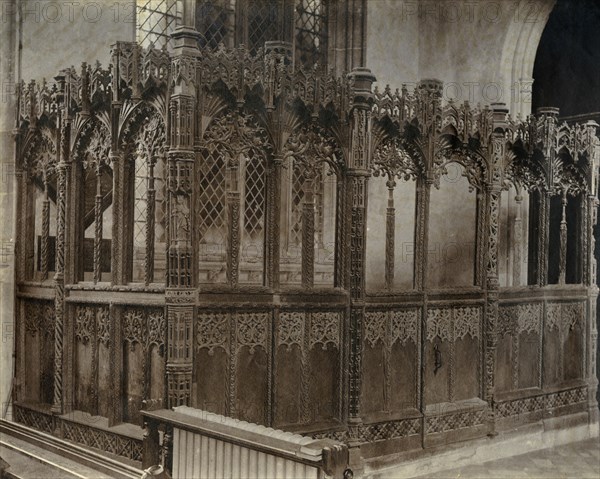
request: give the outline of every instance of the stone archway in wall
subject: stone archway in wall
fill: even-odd
[[[590,120],[600,123],[600,3],[596,0],[556,0],[535,49],[534,60],[532,64],[533,84],[531,99],[531,112],[541,107],[559,107],[561,121],[584,123]],[[595,231],[596,248],[595,255],[600,259],[600,229],[597,225]],[[600,348],[597,357],[597,370],[600,370]],[[597,282],[600,286],[600,277],[596,277]],[[600,316],[596,322],[600,327]],[[600,390],[596,396],[600,399]]]
[[[532,113],[532,102],[533,70],[539,43],[551,13],[556,4],[557,0],[520,0],[514,4],[514,12],[506,35],[502,52],[501,65],[499,74],[504,86],[504,91],[510,92],[509,110],[515,118],[518,114],[523,118]]]

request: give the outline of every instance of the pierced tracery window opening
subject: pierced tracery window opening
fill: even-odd
[[[250,52],[254,54],[260,48],[264,47],[265,42],[278,39],[278,35],[280,27],[279,22],[279,7],[278,3],[272,0],[252,0],[247,7],[248,22],[247,29],[247,41]]]
[[[53,172],[49,171],[34,181],[35,209],[35,244],[34,253],[36,274],[42,280],[50,279],[50,273],[55,271],[55,258],[56,220],[56,178]],[[42,183],[41,188],[39,183]]]
[[[243,208],[243,225],[241,243],[241,260],[242,260],[240,281],[245,282],[262,284],[263,269],[265,222],[266,186],[266,170],[264,158],[257,157],[246,158],[244,175]]]
[[[296,64],[310,69],[316,65],[325,66],[326,62],[327,46],[327,24],[328,20],[325,0],[298,0],[296,11],[295,52]]]
[[[333,278],[333,262],[335,247],[336,183],[336,176],[328,163],[322,162],[314,166],[314,179],[309,179],[305,164],[299,162],[295,163],[289,162],[288,167],[288,179],[287,201],[287,231],[282,250],[282,283],[299,283],[301,279],[299,268],[302,262],[302,247],[304,231],[303,218],[307,181],[312,183],[312,199],[314,211],[314,222],[312,226],[314,235],[314,261],[315,265],[314,278],[314,285],[330,285]]]
[[[112,192],[113,180],[112,169],[105,163],[105,159],[97,159],[89,154],[83,165],[83,176],[82,209],[83,231],[82,280],[95,282],[110,281],[110,276],[103,274],[111,271],[112,207]]]
[[[182,17],[181,0],[138,0],[136,6],[137,40],[140,45],[146,48],[153,44],[155,48],[161,48],[167,45],[172,34],[180,21]]]
[[[302,207],[304,195],[304,187],[305,177],[302,169],[297,166],[294,166],[292,176],[291,218],[291,225],[289,246],[294,247],[299,247],[302,240]]]
[[[217,150],[215,146],[209,146],[202,151],[202,160],[198,166],[198,198],[197,207],[199,255],[201,282],[222,282],[226,278],[224,274],[227,236],[225,218],[226,213],[225,206],[225,187],[226,167],[224,158]],[[212,267],[207,263],[217,263]]]
[[[233,32],[235,24],[234,12],[235,0],[207,0],[197,2],[196,9],[196,28],[201,35],[199,43],[201,48],[215,49],[221,44],[230,47],[233,39]]]
[[[147,283],[164,281],[166,269],[166,210],[165,187],[166,165],[163,157],[159,156],[152,160],[148,159],[145,153],[140,151],[136,154],[134,186],[133,235],[134,250],[133,255],[133,281],[143,281]]]

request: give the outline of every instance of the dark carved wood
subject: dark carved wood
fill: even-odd
[[[59,427],[70,440],[91,430],[64,419],[76,393],[78,343],[90,357],[92,384],[84,401],[95,414],[105,407],[102,394],[109,389],[109,427],[137,415],[122,404],[131,377],[138,380],[144,407],[211,406],[230,416],[345,441],[370,451],[433,446],[444,441],[495,433],[512,421],[525,425],[542,417],[586,410],[593,420],[596,388],[595,266],[593,236],[597,205],[593,162],[598,149],[595,126],[560,126],[551,112],[533,116],[525,122],[511,120],[500,105],[493,109],[441,103],[442,83],[435,80],[421,81],[414,91],[372,91],[371,73],[361,68],[344,77],[294,69],[285,46],[251,54],[244,48],[199,52],[193,31],[178,30],[173,53],[122,42],[113,46],[111,69],[84,65],[80,75],[70,68],[55,84],[20,86],[18,148],[18,247],[17,399],[29,399],[27,372],[53,373],[53,415],[19,406],[16,419],[52,433]],[[433,290],[427,279],[429,236],[437,217],[430,204],[431,188],[438,188],[449,164],[458,163],[477,197],[475,274],[470,286]],[[416,181],[413,289],[398,290],[397,222],[405,205],[393,201],[404,182]],[[562,247],[560,285],[547,286],[550,197],[560,195],[569,202],[581,197],[580,224],[570,220],[566,207],[559,235]],[[512,242],[512,289],[499,286],[502,227],[501,196],[505,189],[516,192]],[[258,244],[265,248],[254,258],[245,257],[248,166],[259,165]],[[370,250],[366,232],[369,196],[387,195],[388,203],[374,229],[386,239],[381,251]],[[566,240],[573,227],[581,232],[581,244],[575,248],[583,284],[566,286]],[[55,319],[43,340],[55,342],[47,356],[37,355],[42,328],[39,314],[30,314],[36,301],[53,304]],[[92,204],[86,206],[84,176],[93,137],[96,166],[112,176],[112,187],[97,174]],[[366,258],[380,254],[385,288],[365,292]],[[301,258],[286,257],[292,229],[280,223],[293,212],[301,214]],[[148,164],[144,211],[135,212],[135,162],[143,158]],[[94,222],[93,275],[84,282],[82,257],[84,230]],[[334,281],[323,288],[331,263],[321,259],[326,226],[335,229]],[[204,227],[208,217],[222,236],[219,252],[201,252],[209,239]],[[526,237],[532,238],[530,289],[521,273]],[[45,280],[51,269],[50,233],[56,220],[56,273],[53,285]],[[42,215],[40,268],[34,262],[35,214]],[[157,170],[163,159],[166,165],[165,222],[160,221],[161,176]],[[142,277],[133,282],[134,248],[145,249]],[[163,240],[158,238],[161,226],[166,228],[166,279],[158,276]],[[101,266],[104,241],[111,241],[111,282]],[[112,238],[103,238],[103,215],[112,200]],[[381,408],[369,389],[369,374],[380,375]],[[111,450],[110,440],[127,441],[120,436],[95,430],[104,449]],[[335,208],[324,209],[325,184],[332,189],[335,176]],[[520,234],[526,214],[540,233],[536,237]],[[370,175],[385,177],[388,191],[373,191]],[[143,246],[133,240],[135,222],[144,222]],[[395,388],[409,388],[405,404],[395,403]],[[140,458],[140,440],[127,442],[130,456]],[[103,379],[101,357],[110,354],[109,379]],[[43,189],[41,212],[36,212],[34,191]],[[163,444],[166,463],[172,440],[166,432]],[[581,364],[566,361],[574,349]],[[400,368],[411,363],[413,377]],[[148,425],[155,444],[156,427]],[[156,462],[156,449],[146,452]],[[453,411],[440,410],[449,401]],[[56,201],[56,219],[50,213]]]

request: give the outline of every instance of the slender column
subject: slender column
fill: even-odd
[[[484,192],[480,191],[477,191],[476,204],[477,215],[476,222],[476,260],[474,276],[474,285],[483,287],[485,282],[485,259],[488,252],[486,249],[485,241],[486,233],[485,229],[487,209],[486,208],[487,203]]]
[[[148,285],[154,281],[154,267],[155,245],[155,202],[154,173],[155,159],[151,158],[149,162],[149,170],[147,194],[146,223],[145,239],[146,253],[144,269],[145,277],[145,284]]]
[[[600,414],[598,408],[598,402],[596,397],[598,387],[597,364],[598,337],[597,324],[597,310],[598,288],[596,284],[597,279],[596,260],[594,253],[595,247],[594,229],[597,223],[598,200],[595,194],[592,194],[587,197],[588,235],[587,233],[588,243],[587,247],[588,261],[588,294],[587,335],[588,339],[587,350],[587,365],[588,397],[588,409],[590,416],[590,423],[594,424],[598,424]]]
[[[513,239],[511,249],[513,252],[513,269],[512,286],[521,286],[521,273],[522,251],[522,210],[522,206],[523,196],[518,193],[515,197],[516,206],[515,207],[515,216],[513,224]]]
[[[167,204],[169,221],[168,229],[166,309],[168,342],[166,371],[167,381],[168,407],[191,404],[192,368],[192,347],[195,292],[193,232],[194,222],[193,208],[194,202],[194,186],[196,154],[194,148],[196,140],[196,58],[199,53],[197,40],[199,35],[195,30],[185,27],[179,27],[172,36],[175,46],[172,58],[172,70],[183,73],[177,76],[171,87],[168,131],[170,132],[168,157],[168,183]],[[193,25],[193,12],[187,12],[192,18],[187,20]]]
[[[431,187],[434,182],[430,179],[425,179],[420,176],[417,180],[416,191],[416,212],[415,235],[415,243],[414,247],[415,251],[414,268],[414,288],[417,290],[423,290],[427,283],[427,255],[429,242],[428,225],[429,221],[430,201]]]
[[[502,167],[504,163],[506,145],[505,145],[504,133],[497,132],[492,135],[490,150],[490,174],[485,192],[487,211],[485,217],[485,231],[487,248],[486,253],[486,285],[486,294],[484,332],[484,378],[483,397],[488,403],[488,435],[496,435],[494,403],[495,383],[495,367],[497,340],[497,331],[499,296],[498,260],[499,224],[502,178],[503,174]],[[494,131],[502,129],[507,111],[501,104],[494,108]]]
[[[348,425],[351,444],[360,441],[360,427],[362,423],[360,401],[362,386],[362,354],[363,326],[365,311],[365,261],[366,239],[366,201],[368,194],[368,181],[370,174],[370,148],[371,122],[369,102],[372,95],[371,90],[372,84],[375,79],[369,69],[357,68],[349,74],[354,86],[354,107],[351,114],[348,168],[346,175],[347,199],[346,210],[347,232],[349,236],[349,279],[347,285],[350,293],[349,344],[349,376]]]
[[[266,272],[265,284],[275,291],[279,289],[280,281],[279,271],[280,257],[280,234],[281,224],[280,220],[281,208],[282,158],[275,158],[268,173],[267,220],[267,237],[265,265],[265,274]]]
[[[314,201],[314,178],[313,173],[309,173],[303,185],[304,195],[302,209],[302,268],[301,272],[302,284],[303,288],[312,288],[314,284],[314,273],[315,243],[314,238],[315,234],[314,227],[315,206]]]
[[[537,262],[538,266],[537,282],[539,286],[546,286],[548,283],[548,266],[549,244],[550,216],[550,193],[547,191],[541,191],[539,195],[538,234],[537,252],[538,254]],[[542,115],[538,129],[542,131],[541,138],[547,173],[546,183],[550,187],[552,187],[554,175],[553,171],[556,152],[555,149],[559,110],[556,108],[538,108],[537,114]]]
[[[227,258],[227,274],[228,284],[235,288],[239,282],[239,266],[240,244],[240,197],[238,177],[239,171],[239,167],[236,160],[234,164],[227,167],[227,184],[228,184],[226,197],[228,225]]]
[[[347,266],[346,262],[347,254],[347,250],[346,246],[347,242],[346,214],[347,210],[346,203],[347,198],[346,185],[346,179],[345,175],[339,175],[337,181],[337,186],[336,196],[337,200],[336,215],[336,243],[335,254],[334,277],[334,286],[344,288],[347,282]]]
[[[566,217],[567,195],[566,189],[563,193],[561,202],[562,208],[562,213],[560,225],[560,238],[559,261],[559,284],[563,286],[566,282],[566,273],[567,251],[567,221]]]
[[[93,268],[94,274],[93,279],[95,284],[101,281],[101,256],[102,234],[102,199],[101,176],[101,166],[100,159],[97,159],[96,168],[96,187],[95,206],[94,211],[95,215],[94,222],[95,229],[94,242]]]
[[[49,206],[48,189],[47,173],[45,170],[44,175],[44,197],[42,211],[42,224],[41,247],[41,279],[46,280],[48,276],[49,248],[49,222],[50,210]]]
[[[394,189],[396,185],[395,180],[391,179],[387,181],[388,193],[388,202],[386,214],[386,232],[385,236],[386,240],[385,247],[385,284],[387,290],[392,290],[394,286],[394,264],[395,260],[394,256],[395,250],[395,221],[394,194]]]
[[[56,263],[54,280],[55,292],[55,331],[54,338],[55,342],[54,355],[54,397],[52,411],[57,414],[61,414],[63,410],[64,399],[63,392],[63,381],[66,371],[63,367],[63,352],[65,312],[64,269],[65,238],[66,220],[65,214],[67,190],[67,165],[65,157],[67,140],[67,129],[62,127],[62,122],[59,114],[58,125],[59,139],[57,149],[58,158],[57,173],[57,226],[56,249]],[[56,77],[60,82],[65,77]]]
[[[126,183],[126,178],[128,171],[125,158],[121,153],[111,153],[111,162],[113,166],[113,200],[113,214],[111,256],[112,284],[117,285],[122,284],[126,284],[128,280],[127,269],[125,263],[127,260],[127,238],[125,234],[127,229],[125,225],[126,219],[126,210],[128,190]],[[117,112],[119,107],[114,107]]]
[[[538,240],[537,246],[538,248],[538,255],[537,282],[539,286],[544,286],[548,284],[548,244],[549,234],[550,212],[550,195],[545,191],[541,191],[539,195]]]
[[[109,351],[111,359],[109,366],[111,381],[110,379],[111,398],[110,402],[112,407],[109,408],[108,417],[109,428],[123,421],[123,399],[124,395],[123,386],[123,374],[124,370],[123,363],[123,348],[122,325],[122,310],[111,303],[109,307],[109,314],[110,318],[109,327]]]

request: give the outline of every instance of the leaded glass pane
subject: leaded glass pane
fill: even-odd
[[[266,41],[276,40],[278,36],[278,11],[277,2],[270,0],[253,0],[248,7],[248,47],[253,54],[260,48],[264,47]]]
[[[140,45],[146,48],[152,44],[156,48],[161,48],[167,45],[170,36],[174,31],[182,17],[182,12],[181,1],[175,0],[138,0],[136,7],[137,35],[137,40]]]
[[[206,0],[197,2],[196,11],[196,27],[201,36],[199,43],[201,48],[215,49],[221,44],[228,46],[233,39],[234,17],[234,2],[231,0]]]
[[[200,262],[215,261],[222,261],[225,257],[226,236],[225,215],[225,161],[215,148],[209,149],[203,149],[203,157],[199,166],[198,205],[197,215],[199,242],[199,254]]]
[[[296,31],[295,35],[296,55],[296,63],[305,68],[313,68],[316,64],[324,66],[326,61],[327,35],[327,10],[324,0],[298,0],[296,11]]]

